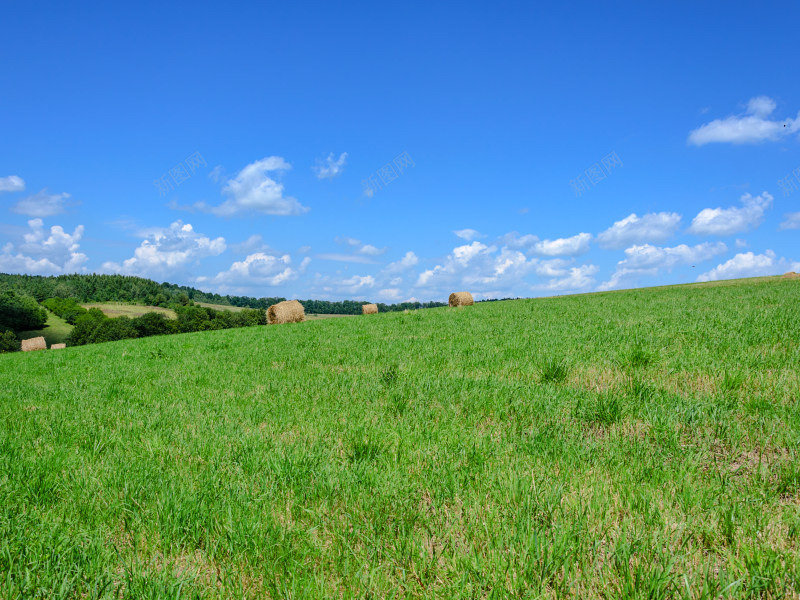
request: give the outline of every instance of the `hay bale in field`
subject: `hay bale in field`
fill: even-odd
[[[786,272],[782,277],[782,278],[789,279],[800,279],[800,274],[799,274],[795,272]]]
[[[305,315],[303,306],[299,301],[295,300],[283,301],[269,307],[267,311],[267,316],[268,324],[278,324],[294,322],[300,322],[304,321]]]
[[[377,304],[372,303],[374,304],[366,304],[362,305],[362,314],[366,315],[369,314],[377,314],[378,312],[378,308]]]
[[[45,338],[40,336],[40,337],[33,338],[25,340],[22,340],[21,346],[22,352],[41,350],[46,350],[47,348]]]
[[[66,348],[66,344],[64,343],[55,343],[57,344],[52,344],[50,349],[64,349]]]
[[[450,294],[449,299],[449,306],[451,307],[466,306],[473,305],[474,301],[471,293],[467,292],[456,292]]]

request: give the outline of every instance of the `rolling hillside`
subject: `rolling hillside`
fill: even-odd
[[[653,597],[793,597],[800,583],[800,281],[767,278],[712,285],[646,289],[547,299],[484,303],[461,309],[447,308],[148,338],[46,352],[0,356],[0,597],[185,597]]]

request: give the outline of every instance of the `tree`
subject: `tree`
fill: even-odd
[[[0,327],[11,329],[15,331],[22,331],[40,329],[44,326],[47,320],[47,312],[32,298],[12,291],[8,291],[0,296]]]

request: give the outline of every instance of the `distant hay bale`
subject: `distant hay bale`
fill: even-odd
[[[467,292],[456,292],[450,294],[449,299],[449,306],[451,307],[466,306],[473,305],[474,301],[471,293]]]
[[[268,324],[278,324],[304,321],[305,317],[304,309],[301,303],[295,299],[290,301],[283,301],[269,307],[267,311],[267,316]]]
[[[66,344],[64,343],[55,343],[57,344],[52,344],[50,349],[64,349],[66,348]]]
[[[22,352],[41,350],[46,350],[47,348],[45,338],[40,336],[40,337],[33,338],[25,340],[22,340],[21,346]]]
[[[799,274],[795,272],[786,272],[782,277],[782,278],[789,279],[800,279],[800,274]]]
[[[374,304],[366,304],[362,305],[362,314],[366,315],[369,314],[377,314],[378,312],[378,308],[377,304],[372,303]]]

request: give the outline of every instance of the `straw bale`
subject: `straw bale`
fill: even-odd
[[[474,301],[471,293],[467,292],[456,292],[449,295],[449,307],[466,306],[473,305]]]
[[[23,352],[41,350],[46,350],[47,348],[45,338],[40,336],[40,337],[33,338],[25,340],[22,340],[21,348]]]
[[[800,279],[800,274],[799,274],[795,272],[786,272],[782,277],[782,278],[789,279]]]
[[[362,305],[362,314],[366,315],[369,314],[377,314],[378,312],[378,308],[377,304],[372,303],[374,304],[366,304]]]
[[[267,311],[267,316],[268,324],[278,324],[294,322],[302,322],[305,318],[304,308],[300,302],[296,300],[283,301],[269,307]]]
[[[64,349],[66,348],[66,344],[64,343],[55,343],[57,344],[52,344],[50,349]]]

